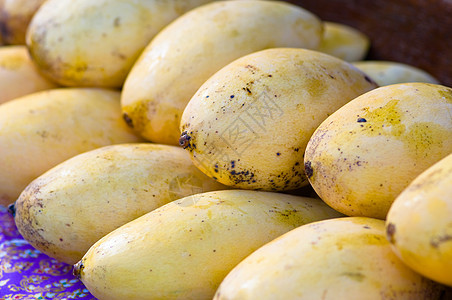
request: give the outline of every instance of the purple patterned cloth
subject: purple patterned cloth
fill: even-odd
[[[22,237],[15,226],[13,218],[9,215],[5,207],[0,206],[0,300],[21,299],[45,300],[49,299],[60,300],[78,299],[91,300],[95,299],[88,291],[81,281],[72,275],[72,266],[55,260],[35,249],[26,241]]]

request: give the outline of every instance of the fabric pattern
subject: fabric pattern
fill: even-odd
[[[97,300],[89,292],[80,280],[72,275],[72,266],[53,259],[33,248],[19,233],[14,223],[13,217],[9,215],[5,207],[0,206],[0,300],[45,300],[49,299],[58,300],[80,299],[89,300]]]

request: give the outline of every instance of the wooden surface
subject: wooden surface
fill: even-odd
[[[452,87],[452,0],[327,0],[287,0],[312,12],[324,20],[343,23],[355,27],[369,36],[372,43],[368,59],[391,60],[406,63],[420,68],[430,73],[440,80],[442,84]]]

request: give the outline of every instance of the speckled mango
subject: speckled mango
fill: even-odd
[[[437,79],[427,72],[414,66],[398,62],[386,61],[367,61],[358,61],[352,64],[364,72],[376,82],[379,86],[383,86],[400,83],[416,82],[420,82],[437,84],[441,83]]]
[[[305,155],[305,170],[311,184],[319,196],[328,204],[344,214],[352,216],[365,216],[384,219],[395,198],[423,171],[452,152],[452,89],[444,86],[424,83],[406,83],[381,87],[356,98],[335,112],[320,125],[309,141]]]
[[[221,284],[213,300],[295,299],[304,300],[320,299],[325,300],[341,300],[356,299],[377,300],[386,299],[409,300],[439,299],[445,288],[423,277],[409,268],[394,254],[385,236],[384,221],[370,218],[350,217],[316,222],[301,226],[285,234],[260,248],[245,259],[230,272]]]
[[[99,300],[180,299],[211,299],[220,283],[230,270],[248,255],[264,244],[288,231],[306,223],[343,216],[330,208],[320,200],[277,193],[237,190],[227,190],[198,194],[176,200],[122,226],[104,237],[91,247],[80,262],[74,266],[74,274],[78,276],[92,294]]]
[[[344,24],[333,22],[323,22],[324,30],[322,41],[318,49],[320,51],[350,62],[364,59],[370,47],[370,38],[362,32],[354,28]]]
[[[127,126],[121,117],[119,100],[120,92],[105,89],[77,88],[68,88],[64,89],[53,89],[34,93],[3,103],[0,108],[0,205],[8,205],[15,201],[26,186],[34,179],[61,162],[83,152],[106,145],[142,141]]]
[[[219,1],[202,6],[191,11],[176,20],[160,32],[150,43],[132,69],[125,82],[121,100],[124,117],[133,128],[146,139],[157,143],[177,145],[180,134],[179,127],[181,116],[185,107],[200,86],[213,74],[227,64],[244,55],[260,50],[276,47],[295,47],[315,49],[320,43],[322,32],[322,23],[316,16],[297,6],[281,1],[267,1],[246,0],[242,1]]]
[[[187,152],[177,147],[145,143],[134,143],[106,146],[80,154],[56,166],[30,183],[15,203],[15,222],[20,233],[29,243],[42,252],[60,261],[71,264],[76,263],[97,240],[122,225],[171,201],[193,194],[226,188],[202,173],[193,165]]]
[[[209,0],[148,0],[144,1],[124,0],[47,0],[38,10],[29,25],[26,37],[26,43],[33,59],[42,71],[49,77],[61,85],[79,87],[121,87],[129,71],[142,51],[155,35],[166,25],[187,11],[199,5],[209,2]]]
[[[190,101],[183,114],[181,122],[181,143],[191,154],[195,165],[208,175],[226,185],[244,189],[254,189],[277,191],[296,189],[308,184],[303,165],[303,155],[310,137],[319,124],[336,110],[352,99],[376,87],[374,83],[361,72],[350,64],[332,56],[313,50],[290,48],[275,48],[256,52],[241,58],[224,67],[209,79],[198,91]]]
[[[3,38],[3,42],[7,45],[25,45],[26,31],[31,20],[35,13],[45,0],[0,0],[0,22],[1,34],[0,42]]]
[[[31,59],[25,46],[18,45],[16,46],[5,46],[0,48],[0,104],[7,101],[29,94],[39,91],[58,87],[57,85],[43,76],[41,74]]]
[[[395,200],[389,211],[386,222],[386,228],[387,236],[396,254],[410,267],[424,276],[452,287],[452,153],[445,158],[435,164],[419,175]]]

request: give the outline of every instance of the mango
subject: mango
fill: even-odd
[[[350,26],[344,24],[333,22],[323,21],[324,30],[323,37],[319,49],[317,50],[350,62],[363,60],[367,54],[370,46],[370,40],[368,36],[362,32]]]
[[[382,61],[369,60],[365,61],[357,61],[352,64],[360,69],[375,81],[379,86],[383,86],[400,83],[417,82],[440,84],[440,82],[433,76],[427,72],[421,69],[411,65],[398,62],[388,61]]]
[[[392,299],[409,300],[440,299],[445,288],[423,277],[406,266],[393,252],[385,236],[384,221],[370,218],[358,217],[349,217],[321,221],[303,225],[262,246],[237,265],[225,278],[216,293],[214,300],[231,299],[263,299],[298,299],[303,300],[320,299],[331,300],[364,299],[369,300]]]
[[[57,88],[58,85],[44,77],[31,59],[25,46],[21,45],[15,46],[5,46],[0,48],[0,104],[7,101],[36,92],[49,89]]]
[[[282,191],[296,189],[307,185],[308,181],[304,172],[303,155],[310,137],[323,120],[352,99],[376,87],[375,83],[350,64],[340,59],[317,51],[295,48],[276,48],[259,51],[242,57],[227,65],[205,82],[189,102],[182,116],[180,127],[181,133],[180,144],[189,151],[195,165],[207,175],[226,185],[244,189],[255,189],[271,191]]]
[[[29,24],[33,16],[45,0],[0,0],[0,25],[1,31],[0,36],[0,45],[2,40],[7,45],[25,45],[26,32]]]
[[[396,198],[389,211],[386,222],[386,230],[388,239],[395,253],[411,268],[424,276],[452,287],[452,158],[452,154],[450,154],[430,167],[415,178],[403,192]]]
[[[158,34],[145,49],[131,70],[125,82],[121,99],[124,117],[135,131],[148,140],[156,143],[177,145],[180,134],[179,125],[183,111],[190,99],[208,78],[227,64],[244,55],[264,49],[276,47],[295,47],[316,49],[320,43],[322,32],[322,22],[313,14],[295,5],[279,1],[243,0],[245,1],[220,1],[207,4],[192,10],[171,23]]]
[[[143,141],[134,134],[121,118],[119,99],[121,93],[113,90],[89,88],[60,88],[33,93],[4,103],[0,107],[0,205],[8,205],[15,201],[28,184],[37,177],[56,165],[80,153],[107,145]]]
[[[74,267],[74,274],[78,276],[92,294],[100,300],[177,299],[211,299],[222,280],[233,267],[258,248],[271,240],[296,227],[310,222],[342,216],[317,199],[267,192],[236,190],[227,190],[197,194],[173,201],[118,228],[95,243]]]
[[[144,1],[124,0],[47,0],[37,11],[29,25],[26,37],[26,43],[33,59],[44,74],[61,85],[76,87],[93,87],[118,88],[122,86],[127,75],[141,52],[152,39],[162,28],[181,15],[194,7],[210,2],[209,0],[148,0]]]
[[[202,173],[193,165],[187,152],[177,147],[145,143],[135,143],[106,146],[80,154],[58,165],[31,182],[21,194],[15,204],[15,222],[19,231],[26,240],[38,250],[62,262],[73,264],[80,260],[90,247],[101,238],[115,229],[171,201],[193,194],[214,190],[225,189],[225,187]]]
[[[305,158],[305,171],[312,186],[322,200],[335,209],[349,216],[364,216],[385,219],[390,207],[398,195],[423,171],[452,152],[452,88],[440,85],[424,83],[404,83],[381,87],[357,97],[336,111],[319,126],[311,137],[306,149]]]

